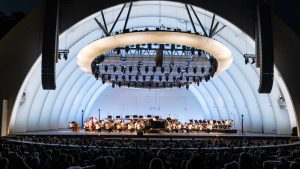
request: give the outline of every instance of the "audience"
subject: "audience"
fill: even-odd
[[[48,137],[20,136],[13,139],[0,139],[0,169],[85,169],[224,169],[278,169],[282,168],[287,169],[300,169],[300,146],[298,143],[286,145],[293,142],[290,140],[286,140],[279,145],[277,140],[233,139],[191,139],[187,140],[181,139],[155,139],[151,140],[147,139],[118,139],[88,138],[84,137],[82,138]]]

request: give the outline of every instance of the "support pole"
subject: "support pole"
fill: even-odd
[[[187,4],[185,4],[186,9],[191,23],[193,27],[195,33],[197,34],[199,32],[196,31],[196,27],[195,26],[192,18],[189,10]]]
[[[122,8],[117,17],[112,27],[109,32],[111,34],[115,26],[119,19],[119,18],[121,15],[126,5],[126,3],[125,3]]]
[[[131,2],[129,7],[127,15],[124,26],[123,31],[124,32],[126,28],[129,18],[132,6],[133,2]]]

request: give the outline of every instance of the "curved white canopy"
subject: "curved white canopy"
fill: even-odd
[[[81,117],[85,120],[90,116],[98,117],[99,109],[101,118],[109,114],[113,115],[140,114],[158,114],[164,117],[169,116],[178,117],[182,122],[191,119],[214,119],[229,118],[234,119],[236,128],[240,129],[241,114],[244,114],[244,127],[246,131],[259,132],[263,129],[265,133],[290,134],[292,126],[296,126],[295,114],[288,91],[276,68],[272,93],[268,94],[259,94],[257,91],[259,83],[259,76],[258,69],[253,65],[245,65],[243,55],[245,53],[254,53],[254,41],[229,22],[216,15],[216,19],[222,25],[228,25],[214,38],[230,49],[233,55],[233,61],[231,65],[226,71],[207,82],[191,86],[189,90],[183,89],[159,89],[155,90],[124,88],[112,88],[109,84],[104,84],[83,72],[76,63],[76,56],[82,48],[100,38],[103,34],[94,20],[95,17],[101,20],[101,12],[88,17],[76,24],[60,35],[60,49],[70,49],[68,61],[61,60],[57,65],[56,73],[57,89],[53,91],[47,91],[42,89],[40,73],[41,65],[41,58],[37,60],[28,74],[20,90],[15,103],[10,123],[9,133],[66,128],[68,121],[76,121],[81,123]],[[192,27],[185,9],[184,4],[165,1],[139,1],[134,3],[128,23],[128,28],[151,26],[177,27],[183,30],[191,30]],[[122,5],[120,5],[103,10],[108,28],[111,27]],[[200,8],[194,7],[206,30],[210,27],[212,14]],[[122,30],[126,15],[122,14],[114,30]],[[278,99],[281,95],[285,98],[286,106],[282,108]],[[196,29],[201,30],[200,26],[196,23]],[[124,10],[128,10],[128,6]]]

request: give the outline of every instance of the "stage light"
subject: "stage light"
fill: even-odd
[[[205,81],[207,82],[210,78],[211,77],[207,75],[205,76],[204,77]]]
[[[145,72],[148,73],[149,69],[148,65],[146,66],[145,67]]]
[[[118,78],[118,75],[115,75],[115,79],[117,82]]]
[[[200,82],[198,80],[197,82],[197,86],[199,86]]]
[[[181,88],[181,83],[178,83],[178,88]]]
[[[156,87],[158,88],[159,87],[159,83],[156,83]]]
[[[119,87],[121,87],[121,81],[119,81],[118,84]]]
[[[205,68],[203,67],[201,67],[201,73],[203,74],[205,72]]]
[[[114,65],[113,67],[113,71],[116,72],[117,68],[118,67]]]
[[[143,75],[143,81],[147,80],[146,79],[146,75]]]
[[[175,49],[175,44],[171,44],[171,51],[174,51]]]
[[[125,52],[128,53],[129,51],[129,46],[125,46]]]
[[[159,79],[160,82],[162,80],[162,76],[160,74]]]
[[[185,67],[185,72],[188,73],[189,67],[187,67],[189,66]]]
[[[245,58],[245,64],[248,64],[249,62],[249,58]]]
[[[99,72],[97,70],[94,74],[94,75],[97,81],[99,78]]]
[[[192,78],[194,83],[196,81],[196,77],[194,76]]]
[[[128,78],[130,82],[132,78],[132,75],[129,75]]]
[[[140,65],[137,66],[137,71],[140,72]]]
[[[256,62],[255,58],[252,58],[252,60],[251,64],[254,64]]]
[[[122,65],[121,68],[121,70],[124,74],[126,71],[126,65]]]
[[[115,86],[115,81],[112,81],[112,88],[116,87]]]
[[[191,48],[191,54],[194,55],[195,53],[195,48]]]
[[[156,66],[155,67],[154,65],[152,70],[154,74],[156,71]]]
[[[164,67],[161,67],[161,72],[164,73],[164,69],[165,71]]]
[[[127,83],[128,89],[130,87],[130,83]]]
[[[170,66],[169,69],[169,73],[171,73],[173,69],[174,68]]]
[[[131,67],[133,66],[129,66],[129,72],[131,73],[133,68]]]
[[[104,67],[105,72],[109,71],[108,70],[108,66],[106,64]]]
[[[139,77],[137,74],[135,77],[136,82],[137,80],[138,82]]]
[[[177,67],[177,72],[180,73],[181,71],[181,67]]]
[[[111,75],[109,73],[108,78],[109,82],[111,79]]]
[[[197,72],[197,67],[193,67],[193,73],[196,74]]]
[[[202,82],[203,77],[201,76],[199,76],[199,81]]]
[[[135,82],[134,85],[136,88],[138,83],[136,82]]]
[[[122,75],[122,80],[125,81],[126,79],[125,75]]]
[[[105,84],[105,79],[102,79],[102,84]]]
[[[189,76],[186,76],[186,81],[189,82]]]
[[[169,86],[170,86],[171,89],[173,86],[172,82]]]
[[[63,54],[64,60],[67,60],[68,58],[68,54],[66,53]]]
[[[176,76],[173,76],[173,80],[175,83],[176,79]]]
[[[212,72],[212,68],[210,66],[209,71],[210,75]]]
[[[105,75],[103,74],[101,74],[101,79],[105,79]]]
[[[187,82],[186,87],[187,91],[189,88],[189,84]]]
[[[118,56],[121,52],[120,48],[116,48],[116,52]]]
[[[183,80],[183,76],[182,75],[179,77],[180,81]]]
[[[167,74],[165,77],[166,81],[169,81],[169,76]]]
[[[154,80],[154,76],[152,74],[150,77],[151,82],[152,81]]]

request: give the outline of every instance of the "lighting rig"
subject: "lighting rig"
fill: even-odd
[[[67,60],[68,58],[69,50],[65,49],[59,49],[57,56],[57,59],[60,60],[63,58],[65,59],[63,60]]]
[[[176,87],[180,88],[185,86],[187,90],[192,83],[199,85],[202,80],[209,81],[214,75],[218,67],[218,62],[214,57],[205,51],[185,46],[172,44],[137,44],[135,45],[121,47],[111,50],[95,58],[91,65],[92,72],[96,79],[101,79],[102,83],[111,82],[113,88],[116,86],[123,86],[139,88],[171,88]]]
[[[256,61],[256,56],[253,54],[244,54],[245,64],[246,64],[250,63],[250,58],[252,60],[251,64],[254,64]]]

